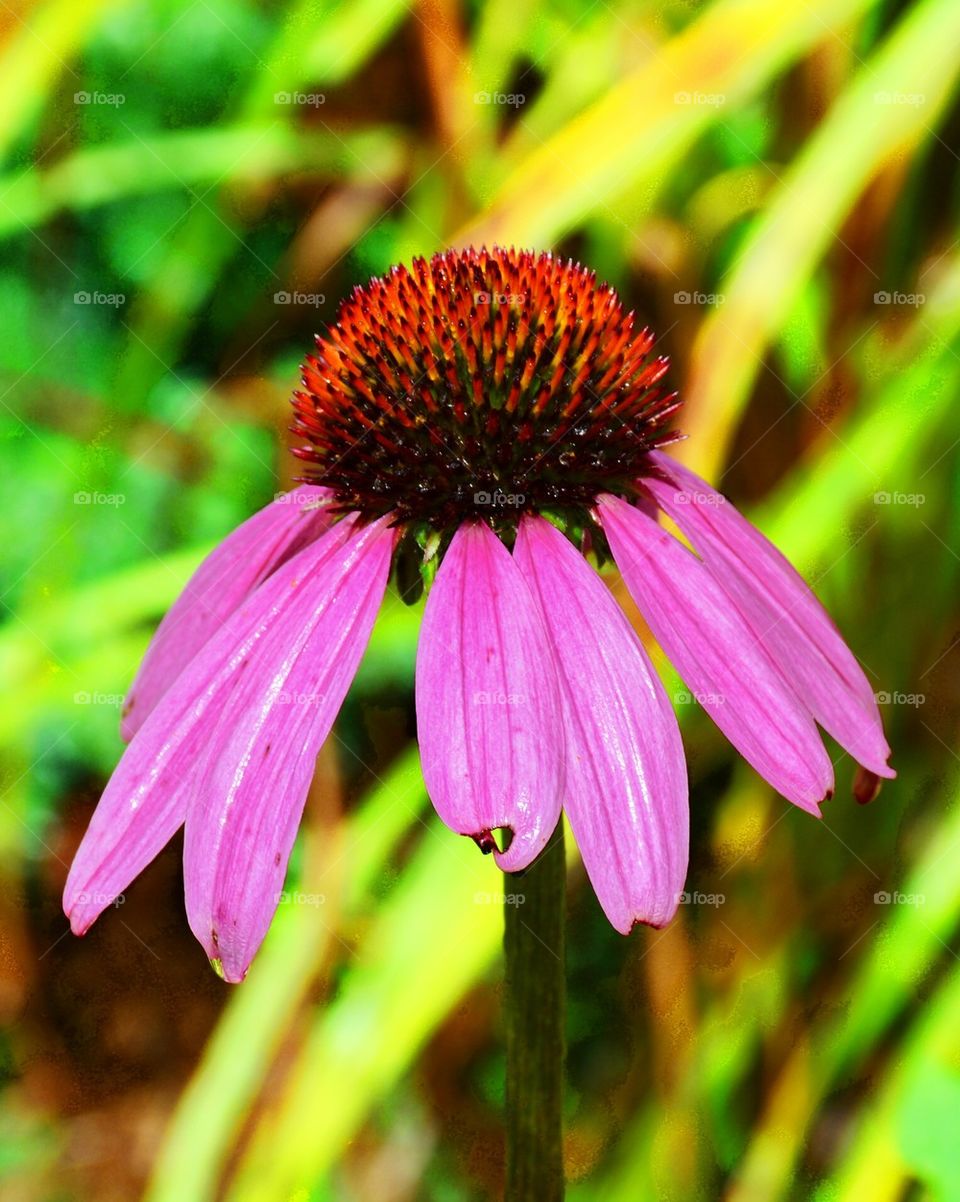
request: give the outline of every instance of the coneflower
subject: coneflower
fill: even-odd
[[[688,687],[739,752],[784,797],[816,815],[833,788],[833,768],[816,728],[818,722],[862,765],[861,794],[892,773],[873,691],[862,670],[811,591],[777,550],[719,494],[665,453],[678,401],[661,387],[667,364],[609,287],[572,261],[498,248],[444,253],[356,288],[306,364],[293,404],[304,482],[234,531],[202,565],[158,629],[129,695],[122,729],[130,744],[108,785],[72,866],[63,900],[74,930],[80,934],[183,825],[186,905],[192,929],[227,981],[242,980],[274,913],[314,767],[363,654],[391,573],[408,599],[430,584],[417,655],[416,706],[424,779],[440,817],[514,872],[537,858],[565,810],[598,900],[616,930],[667,923],[676,909],[687,865],[688,799],[684,754],[672,705],[639,639],[586,557],[613,558],[650,629]],[[658,510],[670,516],[690,547],[658,525]]]

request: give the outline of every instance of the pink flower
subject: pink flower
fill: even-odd
[[[393,566],[403,590],[435,574],[423,617],[416,671],[417,718],[425,784],[442,819],[514,872],[533,862],[565,809],[598,899],[614,928],[627,934],[636,921],[661,926],[675,913],[687,866],[688,804],[685,759],[674,711],[641,643],[583,551],[612,556],[654,636],[698,701],[751,765],[786,798],[814,814],[833,791],[833,768],[817,731],[817,722],[863,766],[866,791],[892,772],[872,688],[819,602],[780,553],[719,494],[663,452],[677,400],[657,387],[667,367],[612,293],[580,267],[541,255],[495,249],[438,255],[355,291],[307,364],[294,403],[306,483],[246,521],[203,563],[159,628],[131,690],[122,730],[130,743],[97,808],[70,871],[63,901],[74,931],[81,934],[183,825],[186,905],[192,930],[227,981],[242,980],[274,914],[315,763],[364,652]],[[674,520],[693,550],[658,525],[658,510]]]

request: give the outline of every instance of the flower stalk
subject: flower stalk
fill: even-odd
[[[505,1202],[561,1202],[564,1196],[562,1116],[565,1051],[565,861],[562,819],[542,852],[528,869],[515,877],[523,904],[506,904],[504,926],[505,974],[504,1002],[506,1046],[506,1177]]]

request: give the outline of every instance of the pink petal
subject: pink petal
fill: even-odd
[[[698,476],[660,452],[650,456],[668,480],[649,477],[642,480],[663,510],[676,522],[763,641],[815,718],[857,761],[879,776],[896,776],[886,763],[890,753],[873,691],[861,667],[816,597],[786,558],[721,495],[710,489]]]
[[[75,933],[82,934],[133,878],[153,859],[182,824],[196,788],[198,767],[210,738],[213,719],[246,662],[269,630],[285,620],[284,606],[272,604],[279,590],[272,577],[239,608],[206,644],[160,700],[123,755],[95,811],[72,864],[64,892],[64,907]],[[340,545],[353,523],[348,518],[300,555],[315,569]]]
[[[599,513],[619,570],[655,637],[686,683],[722,731],[754,768],[788,799],[819,816],[819,801],[833,792],[833,769],[811,718],[787,684],[769,653],[703,563],[647,514],[608,494],[600,499]]]
[[[197,652],[250,593],[280,565],[327,530],[331,520],[325,504],[332,494],[325,488],[304,485],[274,500],[227,536],[199,566],[156,630],[126,699],[121,724],[122,737],[129,742],[165,692]]]
[[[589,877],[605,914],[615,928],[626,935],[636,921],[662,926],[673,917],[685,879],[688,853],[688,797],[685,759],[675,714],[663,687],[637,637],[608,589],[566,538],[543,518],[525,518],[521,524],[514,555],[536,598],[549,633],[560,680],[567,748],[564,805]]]
[[[75,935],[83,935],[101,913],[119,897],[135,877],[154,859],[183,823],[190,786],[184,775],[202,749],[202,733],[194,726],[187,733],[181,724],[162,746],[160,736],[131,744],[102,796],[70,868],[63,895],[63,907]],[[165,786],[157,788],[153,765],[156,754]]]
[[[256,613],[264,606],[283,611],[283,622],[271,625],[247,660],[247,669],[224,699],[209,746],[198,792],[186,815],[184,858],[187,911],[192,930],[228,981],[241,981],[274,915],[320,747],[329,733],[361,659],[385,591],[396,534],[385,518],[356,530],[327,556],[312,546],[278,570],[255,595]]]
[[[557,680],[546,632],[532,596],[512,556],[488,526],[474,523],[461,527],[452,540],[429,596],[420,633],[416,670],[416,697],[419,740],[425,785],[441,818],[455,831],[476,838],[485,850],[494,848],[490,831],[509,827],[513,837],[507,851],[495,853],[504,871],[515,871],[530,864],[552,834],[560,814],[563,742]]]

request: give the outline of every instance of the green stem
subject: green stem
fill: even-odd
[[[565,1044],[565,867],[563,825],[561,820],[541,855],[524,873],[506,877],[508,891],[504,912],[506,1065],[506,1137],[507,1145],[505,1202],[562,1202],[564,1191],[562,1143],[562,1114]]]

